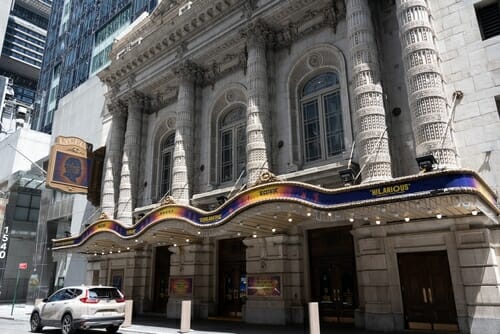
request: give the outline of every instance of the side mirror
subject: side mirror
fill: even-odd
[[[48,301],[48,298],[45,298],[41,301],[45,303]]]

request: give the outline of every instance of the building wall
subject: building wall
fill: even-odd
[[[288,47],[267,49],[269,107],[270,111],[269,169],[287,180],[304,180],[311,185],[324,184],[331,186],[339,168],[346,163],[355,137],[353,73],[349,58],[350,47],[346,22],[344,18],[334,27],[321,27],[296,40]],[[498,244],[496,228],[489,227],[499,219],[483,215],[476,217],[426,218],[417,222],[388,224],[371,222],[353,224],[360,305],[355,319],[358,326],[385,331],[399,331],[404,329],[404,316],[397,258],[398,254],[416,252],[445,251],[448,259],[460,333],[493,333],[500,328],[497,315],[499,301]],[[445,87],[444,94],[461,166],[477,171],[497,193],[500,170],[494,167],[498,164],[500,120],[495,98],[500,94],[500,73],[497,68],[499,54],[500,35],[481,42],[472,1],[439,1],[429,4]],[[273,323],[302,322],[305,304],[310,298],[306,234],[307,229],[333,226],[332,222],[323,216],[303,220],[300,227],[291,229],[283,236],[245,239],[248,274],[280,273],[287,285],[282,299],[250,300],[245,306],[244,318],[249,322]],[[108,95],[109,100],[121,94],[121,107],[133,99],[125,94],[142,89],[151,105],[143,104],[142,115],[145,144],[139,144],[140,158],[130,164],[140,170],[137,193],[138,203],[135,209],[149,210],[164,195],[158,192],[159,144],[163,136],[175,131],[180,104],[174,100],[157,109],[151,107],[157,96],[146,89],[155,79],[176,82],[169,74],[186,51],[179,48],[163,53],[161,57],[139,66],[137,72],[119,79],[117,72],[109,74],[108,80],[117,80]],[[380,58],[390,148],[393,162],[393,177],[412,175],[419,172],[415,160],[418,135],[414,133],[405,78],[407,74],[403,58],[395,5],[387,1],[371,4]],[[214,194],[229,194],[234,182],[218,182],[218,115],[232,105],[241,104],[246,106],[248,98],[248,72],[240,67],[209,83],[197,85],[195,94],[192,196],[191,204],[211,208],[207,203],[215,205]],[[318,71],[317,58],[322,59],[322,68],[336,68],[340,74],[345,140],[345,150],[337,160],[307,165],[301,162],[300,125],[294,112],[297,91],[305,81]],[[206,317],[214,312],[217,302],[217,285],[210,277],[217,277],[216,238],[205,238],[201,244],[172,248],[171,275],[193,275],[196,286],[193,294],[195,316]],[[99,270],[99,282],[109,282],[110,268],[128,268],[125,292],[137,301],[137,312],[147,311],[151,300],[152,244],[132,256],[119,255],[114,263],[108,255],[92,261],[88,270],[87,281],[91,277],[90,273]],[[233,17],[212,26],[191,40],[188,49],[194,55],[205,46],[202,35],[209,37],[229,33],[237,20]],[[170,298],[166,316],[179,317],[180,298]],[[132,56],[152,50],[147,56],[154,57],[156,44],[142,45],[128,51]],[[130,39],[136,38],[144,27],[140,26],[118,43],[115,53]],[[260,1],[260,8],[273,7],[274,1]],[[105,109],[101,109],[106,127],[111,118]],[[428,206],[429,217],[437,213],[440,207]],[[179,87],[163,87],[164,96]],[[463,98],[455,98],[457,90],[463,92]],[[326,171],[328,178],[320,178],[319,172]],[[117,58],[115,65],[119,67],[124,61]],[[129,104],[129,112],[138,106]],[[457,207],[470,205],[456,202]],[[414,206],[429,205],[425,202]]]
[[[48,155],[49,151],[50,136],[46,134],[23,128],[22,128],[0,142],[0,150],[5,157],[4,163],[1,164],[0,169],[0,180],[5,180],[10,177],[13,173],[30,169],[33,161],[39,160]]]

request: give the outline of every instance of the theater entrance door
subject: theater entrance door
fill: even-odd
[[[246,299],[246,284],[247,280],[246,273],[246,249],[241,238],[229,239],[219,241],[218,247],[219,255],[218,269],[219,277],[218,275],[219,316],[224,317],[240,318],[242,315],[242,307]]]

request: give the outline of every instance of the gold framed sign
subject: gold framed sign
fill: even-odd
[[[91,173],[92,155],[92,145],[76,137],[70,137],[58,136],[54,145],[52,146],[49,158],[49,163],[46,183],[47,187],[70,193],[79,193],[86,194],[88,191]]]

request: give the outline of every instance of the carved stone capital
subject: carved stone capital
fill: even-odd
[[[109,112],[113,117],[117,117],[126,116],[127,112],[127,105],[124,101],[120,100],[115,100],[110,103],[106,104]]]
[[[270,27],[262,20],[256,20],[256,21],[249,23],[246,28],[241,31],[241,35],[247,42],[247,47],[265,46],[266,44],[274,42],[274,33]]]
[[[144,106],[147,100],[146,96],[141,92],[134,90],[133,89],[125,98],[126,100],[128,105],[130,106],[132,105],[142,107]]]
[[[180,62],[176,68],[174,70],[175,75],[180,79],[185,80],[193,81],[197,81],[201,78],[203,78],[203,71],[199,65],[190,60],[185,60],[181,62]]]

